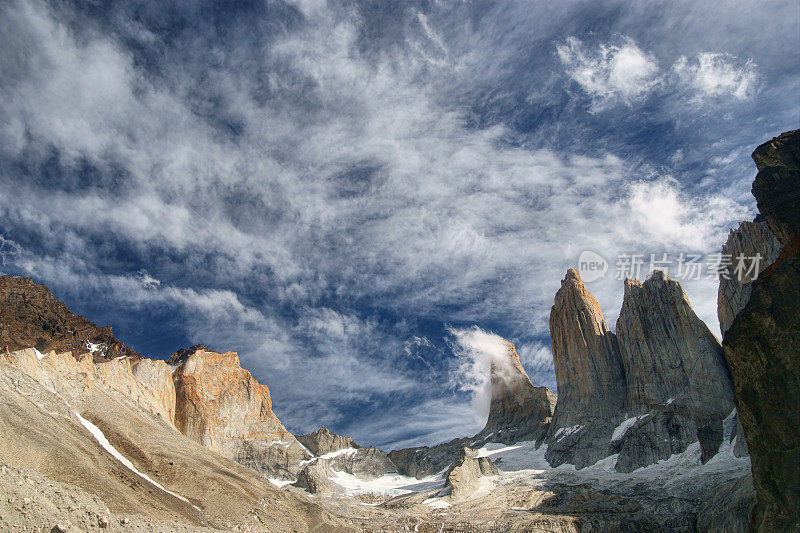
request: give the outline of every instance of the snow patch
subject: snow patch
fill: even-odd
[[[46,354],[42,354],[38,349],[34,347],[33,349],[38,359],[40,360],[46,356]]]
[[[435,509],[442,509],[447,508],[451,506],[451,504],[439,498],[429,498],[422,502],[423,504]]]
[[[611,440],[613,442],[620,440],[635,423],[641,419],[642,419],[650,415],[649,414],[646,414],[628,418],[623,421],[614,429]]]
[[[148,482],[164,492],[174,497],[191,505],[198,511],[201,511],[198,507],[192,504],[189,500],[182,496],[165,488],[147,475],[141,472],[134,466],[132,462],[122,455],[108,440],[100,429],[91,422],[87,420],[74,410],[70,410],[78,419],[83,426],[88,430],[101,446],[104,449],[131,471]]]
[[[89,350],[92,353],[98,352],[102,352],[104,346],[100,344],[93,343],[87,340],[84,344],[85,348]]]
[[[585,426],[581,425],[575,425],[575,426],[559,428],[554,436],[555,440],[560,440],[568,436],[581,430]]]
[[[390,497],[437,488],[442,485],[445,471],[420,479],[395,473],[387,474],[373,480],[363,480],[351,474],[334,470],[334,475],[328,478],[346,489],[344,493],[348,495],[377,493]]]
[[[281,488],[287,485],[294,483],[294,481],[290,480],[286,480],[274,478],[268,478],[268,481],[275,486],[279,488]]]

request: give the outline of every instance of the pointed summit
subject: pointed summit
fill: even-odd
[[[580,467],[593,463],[610,454],[608,446],[595,443],[607,441],[615,420],[622,414],[626,394],[624,372],[616,337],[609,329],[597,301],[586,288],[577,271],[569,269],[556,295],[550,316],[551,339],[558,391],[558,399],[548,437],[549,445],[546,459],[555,466],[567,462]]]
[[[514,345],[507,341],[507,359],[493,360],[491,366],[491,401],[489,415],[485,428],[474,438],[481,438],[508,443],[524,440],[539,440],[543,438],[552,419],[556,396],[546,387],[534,387],[520,362]]]

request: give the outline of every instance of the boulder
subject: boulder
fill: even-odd
[[[446,475],[446,485],[450,490],[450,496],[455,499],[461,499],[466,497],[473,493],[477,488],[479,478],[483,476],[497,475],[499,472],[492,462],[488,457],[477,457],[477,452],[469,448],[460,448],[455,462],[448,471]]]

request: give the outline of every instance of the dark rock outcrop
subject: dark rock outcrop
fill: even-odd
[[[800,188],[798,184],[800,173],[800,130],[794,130],[783,134],[761,145],[753,152],[752,157],[758,169],[752,188],[752,193],[756,199],[759,211],[765,218],[771,230],[781,242],[783,246],[797,252],[800,235]]]
[[[719,276],[720,285],[718,291],[717,309],[722,335],[728,330],[734,318],[744,307],[750,297],[752,280],[776,259],[781,251],[781,244],[772,232],[763,216],[759,215],[751,222],[747,221],[741,222],[738,228],[731,231],[726,242],[722,248],[722,254],[731,258],[731,264],[724,267]],[[740,256],[744,258],[744,268],[753,268],[753,273],[738,270]],[[757,253],[760,257],[757,270],[752,259]]]
[[[750,529],[762,531],[794,531],[800,524],[800,438],[796,429],[800,426],[800,330],[800,259],[798,252],[800,239],[800,129],[784,134],[758,147],[752,155],[759,170],[752,189],[760,211],[784,248],[778,258],[753,282],[750,299],[734,320],[723,341],[735,383],[737,407],[751,457],[757,501],[751,517]]]
[[[14,351],[26,348],[35,348],[43,354],[54,350],[60,353],[69,351],[76,356],[89,352],[93,353],[95,360],[106,360],[125,356],[135,361],[143,357],[114,337],[111,326],[99,327],[81,316],[75,314],[63,303],[56,298],[44,284],[37,284],[31,278],[6,276],[0,276],[0,350]]]

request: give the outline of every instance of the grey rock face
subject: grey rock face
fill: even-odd
[[[759,253],[762,258],[756,273],[760,274],[763,270],[775,261],[781,250],[781,244],[772,232],[763,216],[759,215],[753,222],[743,221],[738,228],[730,232],[727,242],[722,246],[722,253],[731,257],[733,265],[725,268],[720,274],[720,283],[718,293],[717,308],[721,331],[723,335],[729,328],[734,318],[744,307],[750,297],[752,277],[748,276],[739,276],[736,270],[739,255],[749,259]],[[751,261],[746,261],[745,265],[750,266]]]
[[[342,493],[344,488],[329,479],[334,473],[327,461],[317,459],[303,467],[298,474],[298,480],[293,485],[304,489],[313,494],[324,496],[330,496]]]
[[[723,420],[733,409],[733,385],[721,345],[701,320],[696,316],[680,284],[659,271],[655,271],[643,284],[635,280],[626,280],[624,300],[617,324],[617,336],[625,371],[627,386],[626,411],[631,415],[637,415],[654,408],[659,409],[668,404],[691,417],[705,422],[713,418]]]
[[[396,466],[399,473],[417,478],[421,478],[441,472],[452,465],[460,449],[469,445],[471,439],[460,438],[431,447],[426,446],[390,451],[388,457]]]
[[[614,453],[618,454],[616,470],[628,472],[684,451],[689,444],[698,440],[698,428],[707,426],[720,429],[722,421],[733,411],[733,388],[729,370],[720,344],[693,311],[681,286],[663,273],[656,271],[644,283],[626,279],[624,297],[615,335],[609,331],[596,301],[586,289],[576,271],[570,270],[563,282],[551,311],[551,336],[559,395],[548,439],[547,460],[554,466],[568,462],[580,469]],[[704,434],[709,454],[715,441],[707,430]]]
[[[610,443],[612,430],[623,417],[626,395],[624,371],[616,336],[609,330],[597,301],[586,289],[577,271],[570,268],[556,296],[550,315],[550,329],[558,392],[558,399],[547,438],[548,446],[546,458],[553,467],[567,462],[581,468],[611,454]]]
[[[386,453],[379,449],[374,447],[367,447],[365,448],[359,448],[353,453],[347,453],[339,455],[330,459],[329,462],[332,468],[337,471],[343,471],[355,475],[360,478],[368,480],[375,479],[389,473],[397,472],[397,468],[389,458]]]
[[[616,470],[620,472],[630,472],[643,466],[653,464],[674,454],[683,452],[689,444],[698,440],[696,428],[692,419],[685,417],[671,409],[656,411],[641,416],[634,425],[627,430],[621,438],[614,442],[615,450],[619,455],[617,461]]]
[[[386,453],[376,447],[360,447],[353,439],[332,433],[325,426],[310,434],[296,436],[297,440],[316,456],[314,464],[323,463],[329,470],[349,473],[364,479],[371,480],[388,473],[397,472],[397,468],[389,458]]]
[[[449,470],[446,475],[446,486],[450,488],[450,496],[454,498],[458,499],[468,496],[476,490],[478,480],[481,476],[496,475],[499,473],[497,469],[489,458],[485,457],[478,458],[475,451],[469,448],[461,448],[458,453],[456,461]]]
[[[484,429],[475,436],[472,440],[511,443],[525,440],[541,441],[546,434],[553,415],[556,399],[555,395],[546,387],[534,387],[520,362],[514,345],[508,342],[508,358],[504,361],[493,361],[491,367],[491,401],[488,419]]]
[[[697,525],[696,530],[700,532],[713,531],[731,533],[744,533],[747,529],[747,524],[755,498],[752,476],[748,475],[736,480],[730,481],[722,485],[709,490],[700,503],[697,515]]]
[[[327,427],[323,427],[307,435],[298,435],[294,437],[316,456],[323,455],[335,451],[348,448],[358,448],[358,446],[351,438],[338,435],[330,432]]]

